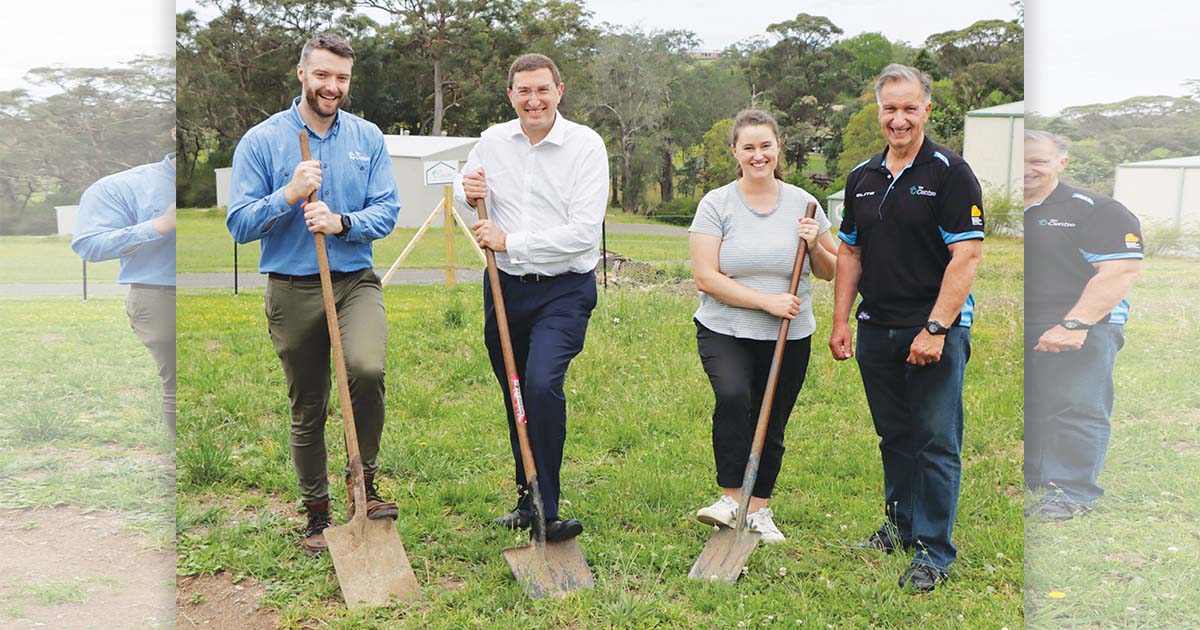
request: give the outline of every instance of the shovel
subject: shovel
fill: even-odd
[[[333,292],[324,234],[314,233],[325,310],[334,362],[347,451],[354,485],[355,514],[347,524],[325,529],[324,534],[346,604],[351,609],[389,604],[393,600],[408,601],[421,598],[420,587],[392,519],[371,520],[367,516],[364,474],[357,436]],[[303,160],[311,160],[306,128],[299,132]],[[310,203],[317,200],[315,191],[307,198]]]
[[[780,330],[775,348],[750,454],[745,471],[734,528],[720,527],[714,532],[689,572],[689,578],[696,580],[717,581],[734,584],[741,575],[749,557],[757,546],[762,535],[749,529],[747,515],[752,490],[756,481],[760,459],[791,320],[781,317]],[[800,238],[791,278],[789,293],[793,295],[797,292],[808,244]],[[812,219],[815,215],[816,203],[809,202],[805,216]]]
[[[558,542],[548,542],[545,537],[545,512],[526,425],[526,419],[495,256],[493,250],[485,248],[486,261],[506,372],[508,379],[523,467],[533,504],[531,545],[504,549],[503,555],[516,579],[533,600],[549,595],[563,597],[573,590],[594,587],[593,577],[576,539]],[[477,207],[480,220],[488,220],[484,199],[479,199]]]

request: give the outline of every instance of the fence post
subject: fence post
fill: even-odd
[[[450,184],[443,187],[444,231],[445,236],[446,270],[445,285],[447,289],[455,288],[454,229],[453,215],[454,211],[453,189]]]

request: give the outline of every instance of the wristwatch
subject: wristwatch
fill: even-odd
[[[1065,329],[1073,331],[1080,330],[1089,330],[1094,326],[1077,319],[1065,319],[1059,324]]]
[[[950,329],[936,320],[929,320],[924,327],[927,332],[931,335],[946,335]]]
[[[342,231],[335,236],[343,238],[347,235],[351,228],[351,222],[350,217],[346,214],[341,214],[341,221]]]

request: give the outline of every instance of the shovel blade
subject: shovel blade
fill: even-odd
[[[512,572],[532,600],[546,596],[565,597],[569,592],[579,589],[595,587],[593,577],[576,539],[559,542],[548,542],[543,545],[532,543],[526,546],[504,549],[503,554]]]
[[[421,590],[395,526],[395,519],[370,520],[361,514],[346,524],[326,529],[325,536],[345,602],[350,609],[386,605],[398,601],[402,602],[420,599]]]
[[[689,578],[696,580],[724,582],[730,584],[736,583],[761,537],[760,533],[744,528],[739,529],[720,527],[708,541],[689,573]]]

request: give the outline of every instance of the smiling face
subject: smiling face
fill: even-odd
[[[353,59],[340,56],[326,49],[317,49],[312,51],[305,64],[298,66],[297,75],[303,87],[304,102],[311,111],[322,118],[332,118],[349,95]]]
[[[882,131],[889,146],[893,151],[904,153],[919,145],[923,138],[923,130],[931,110],[931,102],[926,101],[921,85],[918,81],[892,80],[882,86],[879,93],[879,119]]]
[[[1024,144],[1024,195],[1026,199],[1035,200],[1045,198],[1057,187],[1060,175],[1068,163],[1068,157],[1060,155],[1058,149],[1053,142],[1042,140],[1026,140]]]
[[[563,83],[555,84],[551,70],[547,68],[538,68],[533,70],[517,72],[513,75],[512,87],[508,89],[508,96],[527,134],[541,134],[547,132],[553,126],[557,108],[564,90]]]
[[[772,128],[766,125],[747,125],[737,130],[737,136],[734,141],[733,154],[740,167],[742,176],[754,180],[759,178],[768,179],[774,178],[780,152],[779,141]]]

